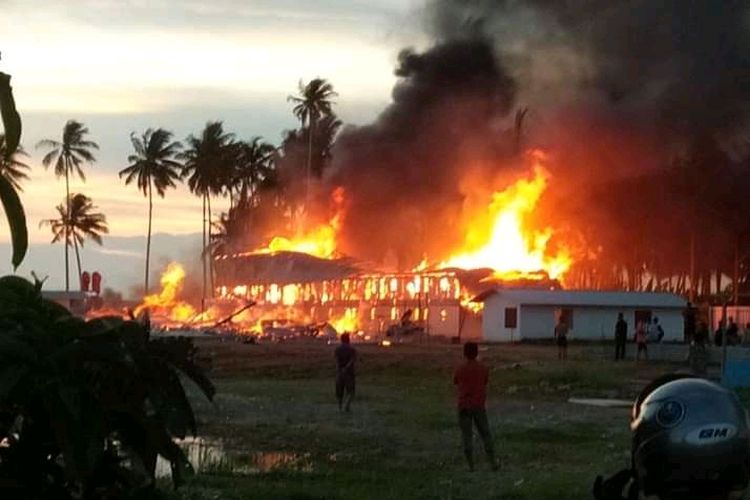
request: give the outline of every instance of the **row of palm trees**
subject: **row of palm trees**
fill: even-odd
[[[176,187],[179,182],[186,181],[191,192],[202,199],[203,287],[205,299],[213,274],[207,250],[212,242],[212,197],[229,196],[231,208],[251,206],[260,189],[278,185],[276,166],[280,150],[257,136],[247,141],[236,140],[234,134],[225,131],[221,121],[208,122],[200,134],[187,136],[184,144],[174,139],[173,133],[162,128],[148,129],[140,134],[130,133],[133,152],[127,157],[128,165],[118,173],[127,185],[134,184],[148,200],[148,222],[144,282],[145,292],[149,291],[150,258],[154,192],[163,199],[167,190]],[[36,147],[47,150],[41,162],[47,168],[53,166],[56,177],[65,179],[65,201],[56,207],[59,217],[42,221],[40,225],[49,226],[53,234],[52,243],[65,242],[65,289],[70,290],[69,269],[69,246],[74,248],[80,278],[81,268],[79,248],[89,239],[101,245],[101,236],[108,232],[106,217],[97,211],[91,199],[83,194],[70,192],[70,177],[76,175],[85,182],[85,166],[95,163],[95,152],[100,147],[89,138],[89,129],[81,122],[70,120],[64,125],[60,139],[44,139]],[[287,98],[294,106],[293,111],[307,136],[306,186],[305,190],[306,206],[309,202],[315,134],[318,124],[333,135],[341,124],[332,113],[332,98],[336,95],[331,84],[325,80],[318,78],[299,86],[299,94]],[[13,156],[0,155],[0,174],[9,179],[17,189],[21,189],[21,182],[27,180],[29,166],[23,161],[27,154],[20,148]],[[299,134],[293,131],[286,136],[296,138]],[[0,154],[5,142],[0,135]]]
[[[79,277],[82,271],[79,248],[83,246],[85,240],[90,239],[102,245],[101,235],[109,232],[104,214],[97,212],[90,197],[80,194],[71,194],[69,188],[69,176],[76,172],[82,180],[86,178],[82,168],[85,163],[93,163],[95,159],[91,150],[99,148],[95,143],[86,139],[89,130],[79,122],[69,121],[64,128],[61,141],[49,140],[40,141],[36,147],[46,147],[51,150],[42,159],[45,168],[53,164],[56,177],[66,177],[66,196],[64,202],[56,206],[58,218],[41,220],[40,226],[49,226],[53,234],[52,243],[65,242],[65,279],[66,291],[69,290],[69,247],[74,247]],[[30,155],[20,146],[13,155],[7,155],[5,136],[0,134],[0,172],[18,191],[22,191],[21,182],[29,180],[27,172],[30,168],[25,159]]]

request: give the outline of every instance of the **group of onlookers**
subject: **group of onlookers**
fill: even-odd
[[[744,328],[741,329],[735,321],[733,317],[729,317],[728,323],[722,320],[715,331],[713,341],[716,346],[721,346],[723,343],[724,336],[726,336],[727,345],[730,346],[750,343],[750,323],[747,323]]]
[[[637,346],[636,359],[640,360],[642,356],[648,360],[648,343],[660,343],[664,336],[664,331],[657,317],[641,320],[637,322],[633,339]],[[623,313],[619,313],[615,326],[615,360],[620,360],[625,358],[625,346],[627,342],[628,326],[624,318]]]

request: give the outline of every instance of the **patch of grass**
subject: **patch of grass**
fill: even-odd
[[[554,349],[547,346],[488,346],[480,354],[491,369],[487,411],[503,468],[495,474],[481,458],[481,445],[476,446],[478,472],[468,473],[462,456],[451,375],[461,356],[460,345],[401,345],[388,349],[371,346],[359,346],[362,361],[358,367],[357,394],[352,414],[339,414],[333,394],[332,347],[314,344],[260,345],[205,345],[204,350],[211,352],[218,391],[214,405],[195,399],[201,433],[224,443],[228,454],[236,457],[259,452],[288,452],[306,456],[310,466],[302,469],[284,468],[253,474],[231,474],[224,469],[200,474],[172,496],[177,499],[254,498],[295,499],[379,499],[398,498],[421,499],[578,499],[590,497],[590,485],[597,474],[612,472],[627,464],[629,447],[628,410],[578,406],[565,402],[570,395],[634,397],[645,381],[675,367],[661,364],[612,363],[590,358],[573,347],[568,363],[557,362]]]

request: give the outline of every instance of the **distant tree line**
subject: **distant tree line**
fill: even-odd
[[[333,143],[341,122],[332,111],[333,85],[317,77],[306,84],[300,82],[298,95],[288,96],[295,116],[300,120],[300,128],[287,131],[279,148],[259,137],[239,141],[233,133],[225,131],[222,121],[208,122],[200,133],[190,135],[182,142],[173,139],[173,133],[162,128],[150,128],[141,133],[131,132],[132,154],[127,157],[128,165],[118,173],[127,185],[134,184],[149,201],[144,282],[144,291],[149,291],[150,255],[154,194],[163,198],[168,190],[183,182],[203,201],[202,226],[203,297],[207,297],[213,289],[212,256],[257,245],[269,232],[281,227],[290,228],[309,210],[312,180],[321,177],[330,157]],[[50,226],[53,236],[52,243],[64,243],[65,290],[70,290],[69,247],[75,251],[79,283],[82,270],[79,248],[89,239],[99,244],[108,230],[106,218],[85,194],[70,192],[70,177],[76,175],[85,182],[84,166],[96,163],[94,152],[100,147],[89,138],[90,130],[82,123],[71,119],[64,125],[60,139],[43,139],[36,147],[47,150],[42,162],[45,167],[53,166],[56,177],[65,178],[65,199],[56,208],[58,217],[41,221],[40,225]],[[21,147],[6,154],[5,136],[0,135],[0,175],[19,191],[28,177],[27,153]],[[215,197],[229,197],[229,210],[214,219],[211,204]]]

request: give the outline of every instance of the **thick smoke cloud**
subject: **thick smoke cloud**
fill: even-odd
[[[396,74],[401,78],[393,91],[392,102],[371,126],[345,128],[335,145],[333,155],[335,162],[329,182],[345,187],[350,202],[343,236],[347,253],[401,267],[412,265],[420,260],[423,252],[456,236],[454,227],[462,202],[460,184],[473,164],[483,169],[486,160],[509,154],[509,142],[504,134],[503,121],[513,106],[516,86],[498,60],[488,39],[472,37],[441,42],[422,54],[408,49],[400,52]]]
[[[518,80],[522,100],[547,114],[552,107],[572,108],[615,121],[627,121],[639,130],[651,129],[660,135],[660,140],[680,147],[693,135],[708,133],[721,134],[728,140],[745,127],[750,97],[750,6],[747,1],[681,0],[612,0],[604,2],[593,0],[556,1],[552,0],[436,0],[430,9],[433,33],[439,39],[448,39],[476,30],[493,40],[499,53],[510,65],[513,76]]]
[[[511,112],[528,105],[524,147],[543,147],[552,154],[552,182],[538,217],[581,237],[589,253],[599,254],[600,272],[625,265],[634,267],[684,265],[687,234],[698,232],[699,245],[707,245],[698,266],[727,267],[722,245],[736,228],[737,200],[750,196],[750,188],[738,172],[748,154],[747,128],[750,99],[750,5],[747,1],[685,0],[526,0],[432,0],[426,9],[428,25],[436,45],[423,53],[407,50],[400,55],[392,103],[372,125],[345,129],[336,144],[329,182],[346,186],[352,202],[344,233],[347,253],[379,261],[394,251],[402,268],[419,259],[421,250],[436,259],[460,237],[460,213],[467,194],[466,179],[484,179],[489,187],[502,171],[516,171]],[[661,236],[657,250],[652,243],[654,231]]]

